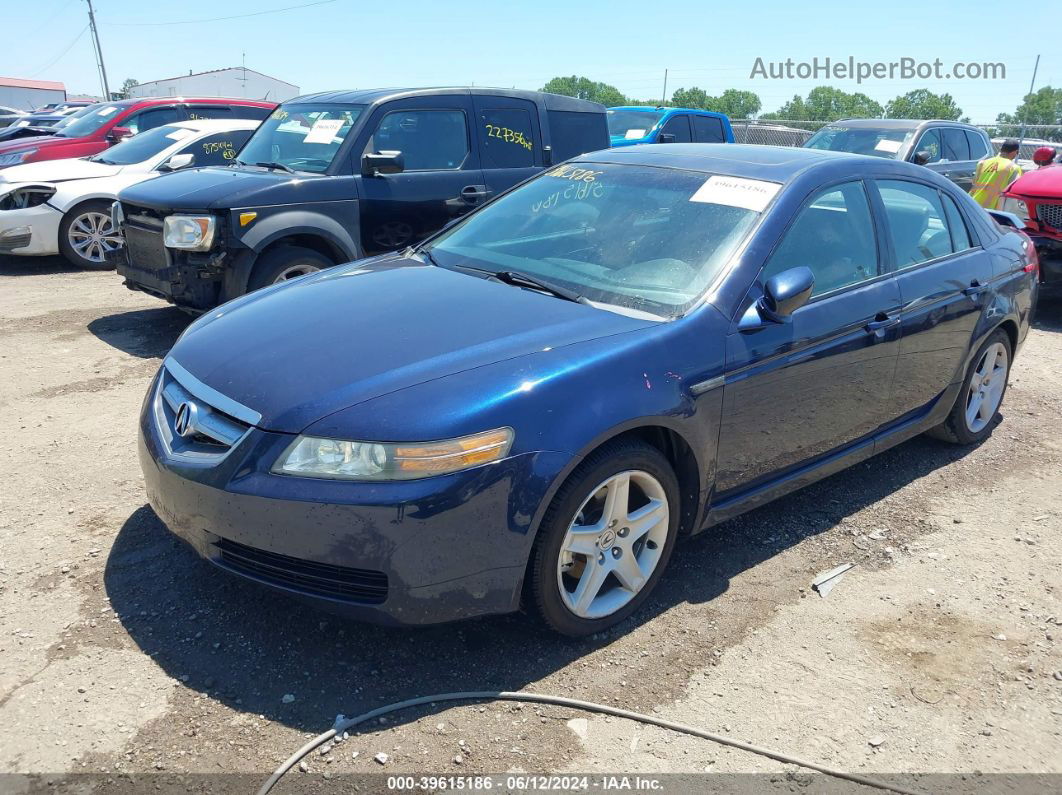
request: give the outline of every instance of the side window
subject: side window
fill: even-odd
[[[517,168],[532,167],[534,163],[534,139],[531,115],[526,109],[484,109],[480,116],[481,124],[480,137],[483,168]]]
[[[187,107],[188,120],[220,119],[229,119],[233,118],[232,109],[226,105],[212,105],[192,106]]]
[[[468,133],[465,115],[461,110],[401,110],[387,113],[382,119],[366,147],[366,152],[401,151],[404,156],[405,171],[438,170],[459,170],[469,154]]]
[[[922,135],[913,151],[917,152],[924,151],[929,154],[928,163],[938,162],[942,156],[942,145],[938,130],[934,129],[930,129]]]
[[[862,183],[857,181],[828,188],[813,197],[800,213],[766,264],[763,274],[763,280],[794,267],[807,266],[815,273],[814,296],[877,277],[879,273],[878,259],[869,204]]]
[[[230,113],[223,118],[262,120],[266,119],[272,112],[274,108],[246,105],[234,105],[229,108]]]
[[[676,115],[667,121],[661,131],[661,134],[669,134],[674,135],[674,142],[679,143],[688,142],[692,141],[690,130],[688,115]]]
[[[969,147],[964,130],[957,128],[947,128],[942,130],[943,140],[943,154],[942,159],[953,161],[965,161],[970,160],[970,152]]]
[[[197,167],[215,165],[224,165],[236,158],[236,154],[254,131],[250,130],[238,130],[229,132],[216,134],[205,137],[180,150],[179,154],[190,154],[194,156],[193,166]]]
[[[978,160],[982,159],[988,156],[989,152],[988,148],[982,135],[966,130],[965,132],[970,150],[971,159]]]
[[[552,162],[558,163],[580,154],[609,148],[610,144],[606,115],[602,113],[555,111],[550,110],[548,115],[553,153]]]
[[[695,142],[720,143],[725,142],[726,138],[722,123],[719,119],[712,117],[694,115],[690,118],[693,124],[693,137]]]
[[[123,121],[120,126],[128,127],[134,134],[182,120],[180,110],[175,105],[145,110]]]
[[[912,182],[888,180],[879,180],[877,184],[885,208],[886,218],[898,268],[904,268],[946,255],[953,252],[951,235],[939,192],[935,188]]]
[[[971,239],[965,222],[955,202],[949,196],[941,194],[947,222],[951,233],[953,251],[963,251],[972,247]]]

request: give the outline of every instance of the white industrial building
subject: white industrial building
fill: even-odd
[[[176,96],[204,97],[209,96],[234,97],[281,102],[299,95],[299,87],[253,70],[242,67],[232,67],[141,83],[131,89],[130,97],[153,97]]]
[[[59,82],[0,77],[0,105],[21,110],[32,110],[50,103],[58,103],[66,100],[67,96],[64,84]]]

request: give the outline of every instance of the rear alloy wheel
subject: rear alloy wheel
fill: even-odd
[[[656,449],[644,444],[627,442],[597,452],[579,467],[560,490],[545,517],[533,560],[531,586],[538,609],[547,624],[565,635],[580,636],[600,631],[620,622],[640,607],[655,586],[671,554],[678,526],[678,484],[669,463]]]
[[[281,245],[266,252],[260,257],[254,268],[248,287],[248,292],[274,284],[286,281],[331,267],[336,264],[316,251],[300,246]]]
[[[100,201],[83,205],[74,209],[65,216],[60,225],[60,249],[65,258],[76,267],[89,270],[108,270],[114,268],[113,264],[107,261],[107,254],[122,247],[123,239],[120,233],[113,227],[109,207]]]
[[[986,340],[973,358],[963,386],[950,413],[944,422],[929,432],[934,437],[961,444],[972,444],[980,442],[990,434],[1006,390],[1012,354],[1009,336],[1003,330],[996,330]]]

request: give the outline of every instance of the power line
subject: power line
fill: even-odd
[[[47,70],[65,56],[81,38],[89,28],[87,24],[78,34],[73,41],[45,66],[29,75],[30,78],[36,77]]]
[[[212,18],[179,21],[131,23],[107,22],[106,24],[114,26],[169,26],[174,25],[197,24],[209,22],[231,20],[264,15],[328,4],[335,2],[337,0],[317,0],[317,1],[299,5],[237,15]]]

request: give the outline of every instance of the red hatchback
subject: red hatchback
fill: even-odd
[[[160,97],[130,99],[101,104],[53,135],[28,137],[0,143],[0,169],[24,163],[65,158],[75,158],[97,154],[128,136],[169,123],[199,119],[264,119],[277,107],[275,103],[233,98],[215,98]]]

